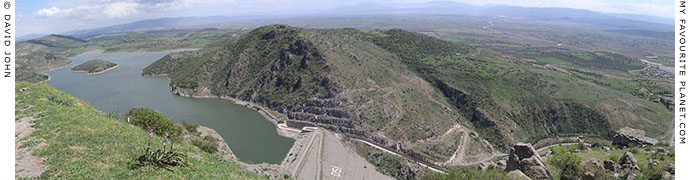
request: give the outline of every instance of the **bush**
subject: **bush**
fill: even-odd
[[[637,154],[641,151],[637,148],[631,148],[630,152],[634,154]]]
[[[116,119],[121,119],[122,117],[122,113],[118,112],[120,111],[117,111],[108,113],[107,114],[106,116],[109,118]]]
[[[586,145],[582,142],[579,142],[577,145],[577,149],[578,149],[582,151],[586,150],[587,149]]]
[[[565,147],[557,146],[553,148],[554,154],[548,158],[548,163],[554,166],[559,169],[560,173],[560,179],[569,180],[576,180],[580,178],[581,170],[580,164],[582,159],[573,153],[574,149],[574,146]]]
[[[153,133],[160,136],[167,136],[167,134],[173,133],[174,129],[174,124],[172,120],[167,117],[162,113],[158,111],[146,108],[132,108],[125,114],[129,122],[144,129],[149,133]]]
[[[469,180],[482,179],[486,180],[503,179],[509,179],[505,171],[497,169],[491,169],[484,171],[477,170],[476,168],[466,167],[451,167],[449,171],[445,174],[441,173],[432,173],[426,176],[424,179],[431,180]]]
[[[174,166],[187,166],[187,158],[186,154],[177,152],[157,150],[158,151],[148,152],[136,158],[135,163],[132,167],[132,169],[139,168],[145,166],[152,166],[156,167],[163,168],[170,170],[169,167]]]
[[[146,130],[148,138],[148,142],[145,153],[137,158],[133,168],[136,168],[149,165],[168,169],[169,166],[182,166],[186,165],[186,155],[182,153],[174,152],[174,145],[176,140],[178,142],[184,131],[182,126],[173,124],[173,121],[158,111],[146,108],[131,108],[126,114],[127,121]],[[163,148],[155,151],[151,151],[151,134],[157,135],[162,137],[161,142]],[[166,148],[169,143],[170,148]]]
[[[196,123],[192,122],[183,122],[181,123],[187,131],[193,134],[199,133],[197,131],[197,129],[200,125]]]
[[[70,106],[74,104],[70,101],[66,99],[64,99],[56,95],[52,95],[48,97],[48,101],[49,100],[54,103],[59,104],[57,105]]]
[[[614,154],[610,154],[609,156],[609,160],[611,160],[615,162],[618,162],[620,157]]]
[[[202,150],[209,153],[214,153],[218,152],[218,142],[219,140],[210,136],[205,136],[202,138],[197,138],[192,140],[192,144],[193,144]]]
[[[599,142],[595,142],[594,143],[593,142],[591,146],[593,147],[591,148],[600,148],[604,146]]]
[[[655,166],[651,164],[649,164],[647,168],[643,168],[640,174],[640,179],[656,180],[660,180],[663,179],[663,175],[665,171],[666,168],[662,165],[657,165]],[[637,176],[636,179],[638,179]]]

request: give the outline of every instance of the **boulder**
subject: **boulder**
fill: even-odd
[[[668,151],[664,148],[662,147],[658,147],[656,153],[660,155],[667,155]]]
[[[507,162],[508,161],[501,159],[503,160],[499,160],[497,163],[498,166],[506,166]]]
[[[529,177],[533,179],[552,179],[552,178],[550,173],[544,164],[543,161],[534,148],[529,144],[515,144],[511,149],[508,158],[507,166],[506,167],[506,171],[510,171],[519,170],[523,173]]]
[[[478,170],[479,170],[483,171],[488,169],[492,169],[496,168],[496,164],[492,162],[486,163],[487,162],[483,162],[478,165]]]
[[[613,144],[616,145],[624,146],[637,145],[654,145],[658,143],[658,140],[652,138],[646,137],[646,132],[643,130],[635,129],[627,127],[624,127],[617,131],[614,135],[613,140]]]
[[[631,152],[628,151],[627,150],[619,160],[619,164],[622,169],[626,171],[637,170],[639,170],[640,169],[635,158]]]
[[[667,165],[666,171],[670,173],[671,174],[675,174],[675,164],[670,163],[670,164]]]
[[[659,161],[649,158],[650,159],[647,159],[648,164],[654,166],[659,165]]]
[[[595,167],[598,169],[602,169],[603,171],[604,167],[595,159],[591,159],[586,162],[585,163],[586,166]]]
[[[673,175],[670,173],[666,171],[662,172],[662,178],[660,178],[666,180],[670,179],[674,179]]]
[[[522,171],[518,170],[514,170],[509,172],[508,171],[507,176],[512,180],[531,180],[531,178],[524,174]]]
[[[636,176],[636,174],[632,171],[628,172],[626,175],[625,173],[624,179],[627,180],[634,180]]]
[[[617,165],[614,161],[610,160],[605,160],[604,163],[604,168],[607,170],[615,172],[618,168],[618,163]]]

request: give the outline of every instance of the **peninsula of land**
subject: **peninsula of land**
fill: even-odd
[[[99,59],[94,59],[81,64],[76,66],[71,69],[70,70],[74,72],[85,72],[89,75],[101,74],[102,73],[109,71],[118,67],[119,67],[119,65],[114,63]]]

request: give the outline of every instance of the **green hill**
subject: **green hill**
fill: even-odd
[[[569,72],[535,66],[530,63],[503,58],[500,53],[442,40],[417,33],[398,30],[320,29],[303,29],[280,25],[272,25],[258,28],[242,36],[230,38],[197,51],[171,54],[145,68],[141,75],[169,75],[173,94],[228,96],[259,103],[286,115],[293,120],[312,122],[329,129],[356,137],[371,140],[424,160],[444,162],[451,156],[455,147],[466,145],[455,138],[443,138],[455,135],[449,131],[456,125],[476,131],[501,150],[516,142],[534,142],[541,139],[558,136],[587,135],[608,138],[611,130],[626,126],[644,129],[652,136],[660,136],[669,124],[672,114],[662,104],[649,102],[613,88],[585,80]],[[609,53],[592,54],[596,61],[580,62],[579,56],[565,54],[567,61],[583,67],[617,71],[624,71],[643,67],[636,60]],[[475,143],[479,152],[491,152],[482,143]],[[609,68],[623,64],[623,68]]]
[[[22,82],[17,82],[16,89],[16,123],[27,123],[16,133],[28,136],[20,135],[17,140],[20,151],[32,150],[30,154],[42,160],[37,162],[46,167],[46,171],[40,174],[40,179],[189,179],[261,179],[263,178],[242,169],[231,160],[226,159],[216,153],[210,154],[190,144],[183,142],[176,144],[175,151],[189,155],[187,166],[170,167],[166,169],[148,166],[136,169],[132,168],[135,158],[144,153],[147,142],[147,134],[144,130],[121,119],[116,119],[94,108],[86,102],[47,85]],[[27,155],[21,155],[16,157],[20,161],[26,158],[32,158]],[[153,135],[152,142],[160,142],[161,138]]]
[[[71,69],[71,71],[80,72],[86,72],[89,74],[98,74],[116,68],[118,65],[114,63],[99,59],[94,59],[81,64],[76,66]]]
[[[16,71],[17,75],[16,77],[17,81],[23,81],[36,82],[48,80],[48,76],[43,74],[43,72],[60,67],[64,66],[70,63],[67,57],[73,56],[84,51],[83,48],[87,43],[86,41],[68,36],[56,35],[49,35],[43,37],[27,41],[19,42],[16,44],[17,54],[17,59],[16,63],[17,67]]]

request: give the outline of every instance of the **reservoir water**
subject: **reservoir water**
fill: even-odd
[[[52,79],[46,83],[67,92],[77,97],[87,101],[93,106],[105,112],[124,112],[133,107],[142,107],[151,108],[162,112],[176,122],[195,122],[203,126],[209,127],[217,131],[227,142],[235,154],[241,161],[251,163],[270,163],[279,164],[293,144],[293,140],[278,135],[273,124],[264,119],[260,114],[243,106],[237,105],[230,101],[215,99],[200,99],[176,96],[169,92],[167,77],[144,77],[140,75],[142,69],[167,54],[175,51],[121,53],[102,53],[102,51],[90,51],[71,58],[73,64],[47,73]],[[75,66],[92,59],[101,59],[119,64],[119,68],[97,75],[88,75],[82,72],[72,72],[68,70]]]

